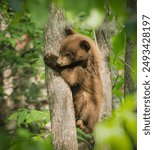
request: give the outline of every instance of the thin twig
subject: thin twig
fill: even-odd
[[[115,50],[113,49],[110,43],[106,37],[105,33],[104,32],[102,28],[102,32],[105,42],[106,42],[108,47],[111,51],[111,53],[112,51],[114,55],[116,55],[117,58],[123,63],[132,71],[134,72],[134,71],[131,66],[127,63],[121,58],[115,54]]]
[[[99,49],[97,40],[96,35],[95,29],[93,29],[94,39],[95,42],[98,49]]]
[[[119,77],[119,74],[116,78],[112,87],[112,89],[114,89],[116,85],[117,81]]]

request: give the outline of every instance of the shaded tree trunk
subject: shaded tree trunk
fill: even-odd
[[[132,93],[136,92],[137,87],[135,86],[137,86],[135,81],[133,80],[132,75],[133,65],[133,61],[138,61],[137,60],[137,57],[136,60],[133,57],[134,54],[138,52],[135,51],[136,42],[135,38],[133,41],[131,34],[133,33],[129,32],[131,33],[127,33],[126,40],[126,44],[125,57],[125,61],[127,65],[125,65],[124,72],[124,96],[127,96],[129,94],[134,94]],[[133,22],[134,24],[135,29],[134,27],[133,29],[136,34],[137,28],[137,0],[127,0],[127,6],[129,10],[129,14],[128,23],[126,24],[126,28],[128,28],[127,31],[129,28],[129,21],[131,21],[131,25]],[[131,67],[128,67],[129,66]]]
[[[46,80],[48,96],[49,105],[51,117],[51,124],[52,136],[54,148],[56,150],[77,150],[78,148],[76,132],[75,121],[74,108],[73,104],[72,95],[70,89],[63,79],[52,70],[46,66]],[[51,52],[57,55],[59,54],[60,46],[62,40],[64,36],[64,29],[66,25],[66,21],[65,20],[63,11],[57,10],[57,8],[52,4],[50,11],[49,18],[46,28],[45,35],[45,42],[44,53],[49,52]]]
[[[132,68],[132,63],[133,61],[137,61],[138,60],[133,60],[134,50],[135,50],[134,47],[136,44],[127,36],[126,44],[125,59],[126,64],[129,64],[127,65],[125,65],[124,70],[124,84],[125,82],[124,87],[124,96],[127,96],[129,94],[133,94],[136,90],[136,84],[132,77],[132,72],[131,68]],[[129,67],[127,66],[131,66]]]

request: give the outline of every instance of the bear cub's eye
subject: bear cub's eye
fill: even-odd
[[[72,58],[73,56],[73,54],[71,53],[66,53],[65,56],[69,58]]]

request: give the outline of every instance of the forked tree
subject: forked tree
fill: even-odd
[[[46,81],[48,96],[49,105],[51,117],[52,143],[53,141],[54,149],[57,150],[71,150],[84,149],[84,145],[78,147],[77,136],[76,132],[75,119],[73,102],[72,98],[72,94],[69,87],[68,86],[62,78],[55,72],[50,67],[49,69],[46,65]],[[64,11],[58,9],[52,4],[50,9],[48,22],[45,29],[45,40],[44,53],[52,52],[54,54],[58,56],[62,40],[64,37],[64,31],[66,27],[67,25],[68,27],[66,20],[64,16]],[[103,86],[104,99],[102,116],[106,116],[110,115],[111,111],[111,88],[110,71],[106,62],[106,57],[108,57],[108,51],[106,46],[103,46],[101,40],[103,41],[103,36],[101,36],[101,30],[99,30],[97,35],[97,39],[99,48],[102,50],[102,55],[104,55],[102,61],[101,72]]]

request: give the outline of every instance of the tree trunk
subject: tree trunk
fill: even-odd
[[[109,49],[107,41],[108,36],[107,31],[104,30],[104,26],[106,26],[106,23],[104,23],[104,24],[100,29],[96,31],[96,40],[100,51],[101,59],[101,74],[103,89],[103,105],[102,114],[102,118],[106,118],[111,115],[112,109],[112,89],[111,78],[111,74],[109,66]]]
[[[111,116],[112,110],[112,91],[111,74],[109,64],[109,49],[107,41],[107,38],[109,38],[107,32],[109,31],[104,30],[104,26],[105,25],[106,26],[105,22],[104,25],[99,29],[96,33],[96,38],[98,46],[100,51],[101,57],[101,74],[103,89],[103,98],[102,115],[102,119],[105,119]],[[104,149],[102,150],[109,150],[109,146],[108,145],[104,145]]]
[[[126,40],[126,44],[125,57],[125,61],[127,65],[125,65],[124,72],[124,84],[125,82],[124,89],[124,94],[125,98],[128,94],[132,94],[136,92],[137,86],[136,88],[136,83],[133,79],[132,76],[132,72],[131,68],[133,69],[133,61],[138,61],[137,60],[137,57],[136,60],[133,57],[134,54],[138,52],[135,51],[136,44],[136,40],[135,39],[133,40],[130,33],[127,33]],[[136,24],[137,26],[137,0],[127,0],[127,6],[130,12],[129,11],[129,16],[128,21],[132,21],[130,22],[134,23],[134,28],[135,26],[134,30],[136,31],[137,29]],[[127,24],[126,27],[127,29]],[[129,65],[130,67],[128,67]]]
[[[51,117],[51,124],[52,136],[54,148],[56,150],[77,150],[78,148],[76,132],[75,121],[74,108],[73,104],[72,95],[70,89],[63,79],[52,70],[46,66],[46,80],[48,96],[49,106]],[[52,4],[50,11],[49,18],[46,28],[45,37],[45,42],[44,53],[49,52],[51,51],[52,53],[57,55],[59,54],[60,46],[62,40],[64,36],[64,29],[66,26],[66,20],[65,20],[63,11],[57,10],[57,8]]]
[[[125,67],[124,67],[124,83],[126,83],[124,84],[124,96],[126,97],[128,94],[133,94],[136,91],[136,84],[135,81],[132,79],[132,70],[130,69],[130,67],[132,68],[132,62],[136,60],[133,60],[133,55],[134,55],[134,47],[135,47],[135,42],[132,41],[127,35],[127,40],[126,40],[125,62],[126,62],[126,64],[128,64],[128,65],[125,65]],[[130,66],[129,68],[128,65]]]

